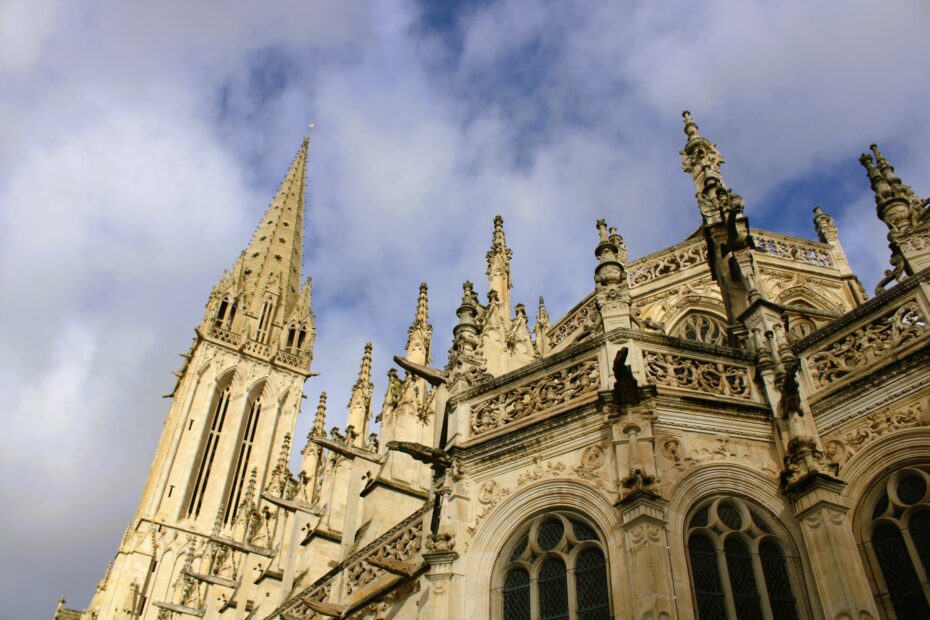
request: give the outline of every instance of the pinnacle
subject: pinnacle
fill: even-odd
[[[354,400],[356,396],[360,391],[369,392],[372,386],[371,381],[371,370],[372,342],[366,343],[358,377],[352,391],[352,396],[350,400],[351,407],[351,400]]]
[[[544,297],[540,294],[539,299],[538,309],[536,319],[537,324],[544,324],[548,325],[550,321],[549,317],[548,312],[545,306]]]
[[[326,435],[325,425],[326,409],[327,394],[324,390],[320,395],[319,401],[315,416],[311,435],[318,437],[325,437]]]

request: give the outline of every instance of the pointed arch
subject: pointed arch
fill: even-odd
[[[235,367],[219,374],[215,386],[208,411],[208,419],[200,443],[195,462],[197,467],[190,483],[186,512],[187,517],[196,519],[200,514],[203,507],[203,502],[212,477],[219,444],[229,416],[230,403],[232,399],[234,380],[236,376]]]
[[[776,302],[784,305],[804,306],[808,306],[816,310],[829,312],[837,314],[844,312],[844,309],[840,308],[836,302],[807,286],[796,285],[788,288],[780,292],[776,298]]]

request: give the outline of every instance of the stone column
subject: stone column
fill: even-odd
[[[849,507],[841,496],[846,482],[818,473],[801,480],[786,491],[793,504],[796,517],[800,525],[811,564],[816,590],[809,593],[820,600],[826,619],[852,618],[866,620],[879,617],[847,514]]]
[[[633,604],[632,618],[652,618],[656,620],[670,620],[678,617],[674,596],[673,580],[668,547],[665,512],[667,502],[656,495],[641,491],[634,491],[619,502],[624,533],[627,559],[626,567],[631,577]]]

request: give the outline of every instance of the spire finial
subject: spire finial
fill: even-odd
[[[541,294],[539,297],[538,309],[536,317],[537,324],[541,325],[550,326],[550,319],[547,310],[545,306],[544,298]]]
[[[419,286],[419,291],[415,323],[419,325],[425,325],[428,321],[428,300],[427,296],[428,292],[428,285],[426,282],[422,282]]]
[[[689,141],[698,137],[700,137],[698,125],[694,121],[689,110],[684,110],[682,114],[684,121],[684,132]]]

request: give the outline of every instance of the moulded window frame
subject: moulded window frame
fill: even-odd
[[[600,529],[582,515],[568,510],[556,510],[536,514],[515,530],[499,553],[492,573],[490,593],[490,618],[503,619],[504,603],[502,592],[506,576],[510,570],[518,567],[527,570],[529,577],[530,619],[536,620],[540,619],[538,586],[539,572],[546,558],[557,557],[565,563],[568,607],[568,620],[578,620],[577,584],[575,577],[575,567],[579,554],[587,549],[594,548],[601,552],[604,559],[606,590],[609,614],[614,608],[613,594],[611,586],[611,572],[607,547]],[[563,525],[563,534],[556,548],[542,551],[538,546],[537,539],[539,527],[552,517],[561,518]],[[595,533],[597,540],[578,541],[571,526],[572,519],[582,522]],[[528,539],[527,547],[536,555],[531,563],[524,559],[511,560],[512,554],[525,535]],[[569,532],[574,542],[570,552],[564,552],[566,536]]]

